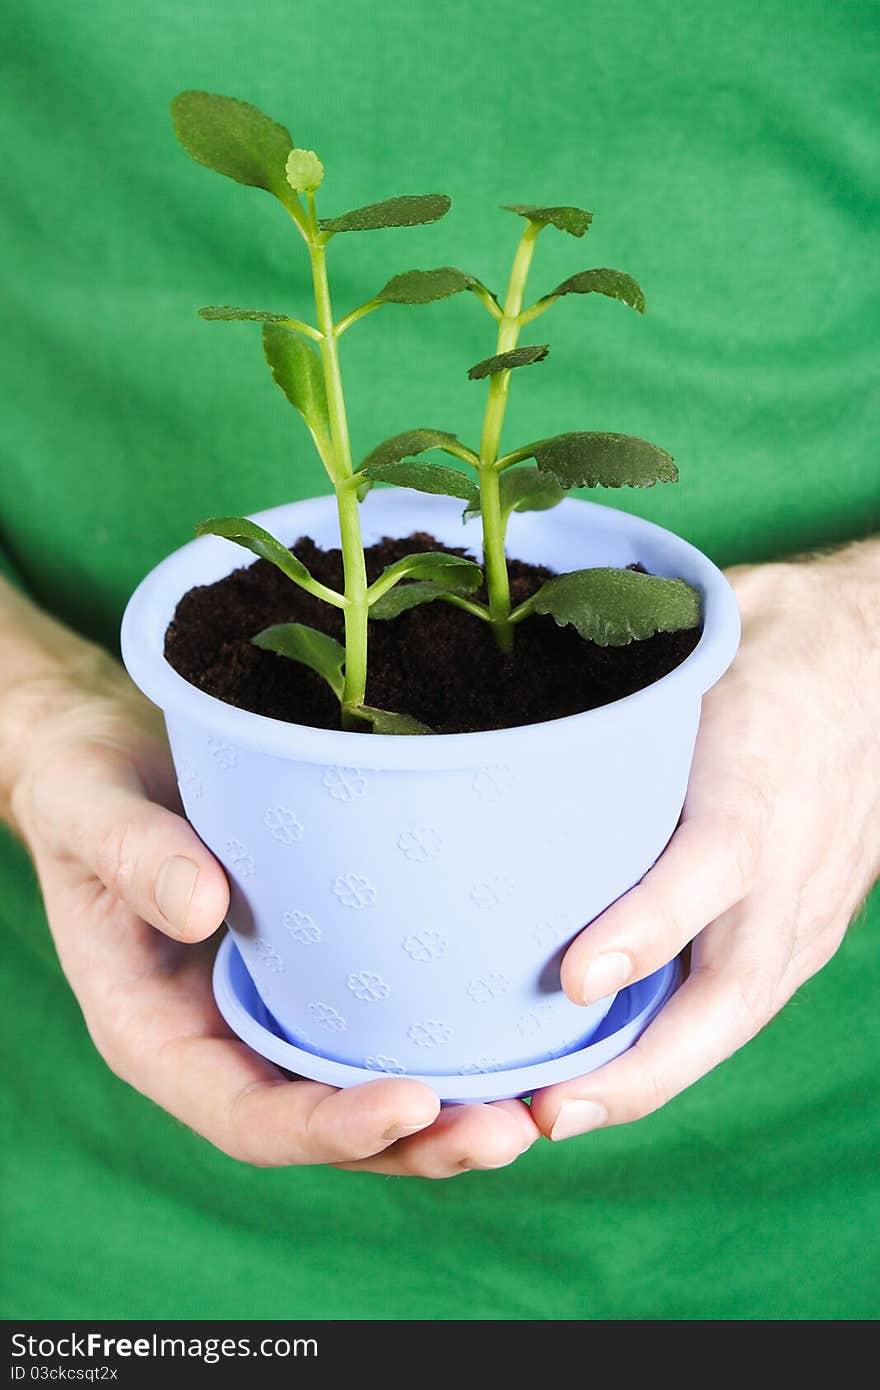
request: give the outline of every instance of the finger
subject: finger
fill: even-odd
[[[511,1100],[488,1104],[452,1105],[445,1107],[430,1127],[395,1144],[385,1152],[360,1163],[343,1163],[336,1165],[347,1170],[442,1179],[460,1175],[466,1171],[492,1169],[508,1166],[540,1137],[540,1132],[532,1118],[528,1106],[519,1101]]]
[[[706,930],[722,943],[709,953],[698,952],[689,977],[631,1049],[592,1074],[542,1090],[533,1097],[530,1111],[544,1134],[558,1140],[602,1126],[628,1123],[652,1113],[748,1042],[784,1003],[788,993],[782,983],[785,973],[783,961],[761,956],[752,943],[764,924],[763,915],[740,921],[736,910]],[[742,935],[740,941],[732,944],[738,930]]]
[[[513,1159],[540,1135],[525,1104],[506,1101],[495,1106],[452,1107],[437,1119],[441,1104],[431,1087],[407,1078],[380,1078],[343,1091],[312,1081],[288,1081],[278,1069],[235,1039],[217,1012],[202,957],[211,952],[208,945],[187,952],[176,972],[155,968],[116,990],[115,1025],[109,1033],[90,1007],[83,1008],[94,1039],[115,1072],[232,1157],[261,1166],[317,1163],[358,1164],[376,1171],[444,1176],[467,1167],[498,1166]],[[433,1139],[425,1152],[406,1152],[407,1136],[423,1131],[431,1138],[435,1120],[439,1125],[439,1153],[433,1156]],[[390,1163],[381,1156],[391,1145],[397,1155]]]
[[[577,1004],[590,1003],[651,974],[678,954],[705,926],[743,898],[753,881],[752,827],[711,816],[684,820],[659,860],[643,879],[581,932],[568,949],[561,965],[561,982],[568,997]]]
[[[320,1164],[363,1159],[433,1122],[441,1106],[435,1093],[426,1085],[404,1079],[379,1079],[343,1091],[315,1082],[289,1079],[235,1038],[222,1036],[181,1038],[165,1045],[158,1057],[159,1069],[136,1083],[155,1101],[229,1155],[241,1161],[260,1166]]]
[[[716,785],[710,788],[706,758],[697,761],[681,823],[660,858],[643,879],[591,923],[570,945],[561,965],[561,981],[566,994],[573,1002],[586,1005],[653,973],[678,954],[706,926],[742,900],[754,885],[770,808],[757,780],[741,769],[734,775],[719,776],[726,794],[722,803]]]
[[[705,699],[681,823],[660,858],[639,883],[591,923],[573,942],[562,962],[562,986],[574,1003],[589,1003],[650,974],[674,957],[708,924],[742,900],[754,884],[773,807],[772,776],[763,753],[769,728],[775,759],[792,757],[790,731],[768,704],[737,684],[736,665]]]
[[[223,871],[186,820],[148,799],[139,775],[122,752],[100,747],[81,750],[52,778],[50,817],[58,849],[85,865],[139,917],[177,940],[198,941],[212,934],[225,918],[229,901],[228,885]]]
[[[366,1157],[434,1120],[440,1103],[432,1089],[409,1079],[381,1078],[344,1093],[310,1081],[293,1081],[235,1037],[218,1012],[212,989],[213,942],[184,948],[150,930],[126,907],[110,917],[84,909],[97,932],[77,930],[78,907],[71,917],[69,873],[55,860],[39,866],[50,922],[62,951],[62,958],[96,1047],[115,1074],[232,1157],[260,1166],[325,1162]]]

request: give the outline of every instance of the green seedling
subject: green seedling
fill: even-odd
[[[645,296],[631,276],[608,268],[580,271],[524,309],[525,289],[537,238],[547,225],[580,239],[590,226],[592,214],[577,208],[514,204],[505,209],[525,219],[503,304],[474,276],[453,266],[395,274],[375,295],[336,320],[331,306],[326,247],[337,234],[434,223],[447,213],[451,200],[440,194],[396,197],[329,218],[318,218],[315,199],[325,172],[315,152],[296,148],[288,131],[246,102],[190,90],[172,101],[176,136],[194,160],[239,182],[266,190],[279,201],[307,245],[314,293],[315,324],[275,311],[213,306],[198,311],[205,320],[261,322],[264,353],[274,379],[306,424],[336,495],[344,570],[342,593],[319,583],[287,547],[256,524],[238,516],[202,521],[196,532],[226,537],[275,565],[303,590],[343,611],[345,645],[301,623],[270,627],[253,638],[257,645],[297,661],[322,676],[339,700],[343,728],[402,734],[431,732],[404,713],[374,709],[365,703],[369,619],[390,619],[419,604],[441,599],[490,624],[501,651],[511,651],[516,625],[534,614],[547,614],[600,645],[622,645],[655,633],[697,627],[701,616],[700,596],[686,583],[627,570],[596,568],[555,576],[520,606],[512,608],[504,542],[511,512],[551,509],[572,486],[641,487],[678,480],[675,464],[666,451],[633,436],[592,431],[561,434],[501,455],[500,444],[512,370],[545,360],[549,345],[519,345],[520,331],[566,295],[601,293],[644,313]],[[339,356],[339,338],[364,317],[388,305],[423,305],[466,291],[472,294],[497,325],[496,353],[470,368],[468,378],[490,383],[479,447],[472,450],[450,432],[420,428],[399,434],[376,446],[357,468],[353,466]],[[487,604],[472,597],[484,579],[475,562],[440,552],[410,555],[387,568],[371,585],[367,583],[357,504],[376,481],[464,500],[464,517],[481,516]],[[441,451],[473,472],[423,458],[429,451]]]
[[[602,645],[622,645],[657,633],[692,628],[700,623],[701,605],[698,593],[683,581],[612,568],[586,569],[551,578],[527,601],[512,609],[505,548],[508,521],[512,512],[554,508],[572,486],[641,487],[678,480],[677,468],[670,454],[645,440],[618,433],[579,431],[540,440],[501,456],[499,451],[512,371],[544,361],[550,345],[519,345],[520,332],[565,296],[598,293],[615,299],[644,314],[646,296],[630,275],[610,268],[588,269],[572,276],[524,309],[526,284],[538,235],[549,225],[580,239],[588,231],[593,215],[579,208],[514,204],[503,209],[524,218],[527,223],[518,243],[503,305],[481,285],[477,296],[497,325],[496,353],[470,368],[468,379],[490,381],[479,447],[470,450],[449,433],[416,429],[387,440],[363,462],[354,481],[380,481],[466,499],[465,520],[480,515],[488,604],[451,593],[430,580],[408,584],[387,595],[373,610],[372,618],[393,618],[410,606],[438,599],[454,603],[491,624],[501,651],[510,652],[516,625],[533,614],[549,614],[561,625],[572,624],[584,638]],[[453,469],[414,457],[435,449],[453,453],[474,470],[474,480]]]
[[[336,494],[344,571],[342,593],[319,583],[285,545],[249,519],[237,517],[211,518],[199,524],[196,533],[224,536],[278,567],[293,583],[343,612],[345,646],[301,623],[269,628],[255,637],[256,644],[297,661],[321,675],[340,700],[342,728],[387,733],[431,732],[402,712],[378,710],[366,704],[368,618],[372,609],[404,579],[433,585],[438,593],[465,595],[480,587],[483,573],[475,562],[438,552],[410,555],[390,566],[368,585],[357,504],[371,484],[353,468],[338,345],[343,334],[367,313],[385,304],[421,305],[467,290],[489,302],[489,292],[475,279],[449,267],[396,274],[375,296],[337,321],[333,315],[327,267],[327,245],[336,235],[434,223],[449,210],[450,198],[437,194],[396,197],[323,220],[317,216],[316,195],[323,182],[323,166],[314,152],[294,147],[290,132],[247,103],[200,91],[185,91],[172,101],[172,118],[177,139],[195,161],[238,182],[268,191],[282,205],[305,243],[311,267],[316,323],[310,323],[282,312],[213,305],[199,311],[204,320],[260,322],[265,356],[274,379],[305,423]],[[472,487],[461,496],[473,501],[477,491]],[[448,452],[462,456],[452,437]]]

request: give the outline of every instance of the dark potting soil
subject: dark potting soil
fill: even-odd
[[[366,698],[369,705],[411,715],[441,734],[521,726],[574,714],[614,701],[649,685],[679,665],[697,645],[699,630],[659,635],[621,647],[602,647],[582,639],[572,627],[559,627],[551,616],[532,616],[516,627],[513,656],[500,654],[488,625],[447,602],[435,601],[407,611],[394,620],[369,623],[369,670]],[[191,683],[226,703],[277,719],[328,729],[339,729],[339,704],[321,678],[295,661],[255,647],[249,640],[266,626],[299,621],[343,640],[343,625],[340,611],[307,594],[266,561],[259,560],[210,585],[193,588],[181,598],[166,635],[165,656],[176,671]],[[422,532],[404,539],[388,538],[366,550],[367,577],[372,583],[387,565],[411,553],[442,549],[467,556]],[[307,536],[290,547],[317,580],[336,588],[343,587],[341,551],[323,551]],[[509,563],[512,604],[528,598],[553,571],[512,559]]]

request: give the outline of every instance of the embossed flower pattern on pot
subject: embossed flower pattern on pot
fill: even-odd
[[[400,1061],[392,1056],[387,1056],[383,1054],[376,1054],[365,1057],[365,1065],[369,1070],[394,1075],[402,1075],[406,1073],[407,1069]]]
[[[264,822],[274,840],[285,845],[292,845],[301,841],[303,837],[303,826],[293,811],[285,806],[275,806],[267,809],[264,816]]]
[[[367,789],[367,780],[363,773],[353,767],[327,767],[321,782],[333,799],[345,803],[349,803],[364,796]]]
[[[364,1001],[380,1001],[390,997],[391,989],[384,979],[378,973],[367,971],[361,971],[349,974],[347,981],[348,988],[357,999]]]
[[[502,1063],[494,1057],[481,1057],[475,1060],[464,1063],[459,1069],[459,1074],[465,1076],[492,1073],[502,1070]]]
[[[237,758],[236,749],[216,738],[212,738],[208,740],[208,752],[216,766],[223,770],[231,770],[236,766]]]
[[[556,1011],[553,1005],[539,1005],[539,1006],[520,1015],[516,1024],[517,1032],[522,1036],[528,1038],[535,1036],[547,1025]]]
[[[438,855],[442,847],[442,840],[440,834],[435,828],[428,826],[416,826],[399,834],[397,841],[397,846],[408,860],[419,863],[424,863]]]
[[[241,840],[231,839],[225,843],[225,851],[233,870],[241,877],[252,877],[256,870],[255,860]]]
[[[335,880],[333,886],[333,892],[343,906],[358,910],[374,905],[376,900],[376,892],[366,877],[352,873],[348,873],[338,876]]]
[[[501,906],[511,899],[513,892],[513,882],[508,876],[497,875],[484,880],[478,881],[471,889],[470,896],[475,905],[483,910],[490,910]]]
[[[477,1003],[487,1003],[506,994],[511,987],[511,981],[503,973],[494,972],[485,976],[471,980],[466,991],[471,1000]]]
[[[426,929],[414,933],[404,938],[402,945],[405,952],[415,961],[426,962],[437,959],[443,956],[448,948],[448,941],[443,935],[435,931]]]
[[[178,771],[178,779],[182,792],[194,799],[200,799],[203,795],[203,786],[194,762],[189,759],[183,759],[180,763]]]
[[[483,766],[477,770],[472,781],[472,788],[475,794],[482,800],[489,802],[496,801],[507,795],[513,786],[513,776],[510,768],[505,765]]]
[[[345,1018],[333,1007],[320,1001],[309,1003],[308,1009],[309,1015],[325,1030],[335,1032],[344,1032],[347,1026]]]
[[[565,937],[565,929],[563,924],[558,921],[544,919],[534,925],[531,931],[532,939],[539,948],[550,948],[558,945]]]
[[[255,949],[261,965],[272,973],[284,973],[286,967],[282,958],[270,942],[259,937],[254,943]]]
[[[296,910],[284,912],[284,925],[294,940],[305,945],[318,944],[322,938],[322,931],[309,914]]]
[[[430,1019],[412,1025],[408,1030],[408,1037],[419,1046],[428,1048],[438,1046],[450,1040],[453,1035],[453,1030],[447,1023],[437,1020]]]

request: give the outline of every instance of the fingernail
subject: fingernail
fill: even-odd
[[[198,866],[188,858],[181,856],[171,856],[161,867],[156,880],[155,899],[161,913],[178,933],[183,934],[186,930],[189,911],[199,874]]]
[[[629,980],[633,972],[633,966],[630,957],[622,952],[609,952],[598,957],[589,967],[584,978],[583,987],[584,1003],[589,1004],[622,988]]]
[[[551,1130],[550,1138],[554,1141],[562,1140],[582,1134],[599,1127],[607,1121],[608,1113],[605,1107],[599,1103],[589,1100],[572,1099],[564,1102],[561,1106],[556,1120]]]
[[[401,1139],[428,1127],[429,1122],[423,1122],[412,1125],[407,1125],[396,1123],[390,1126],[385,1132],[383,1136],[384,1140],[390,1142]]]

